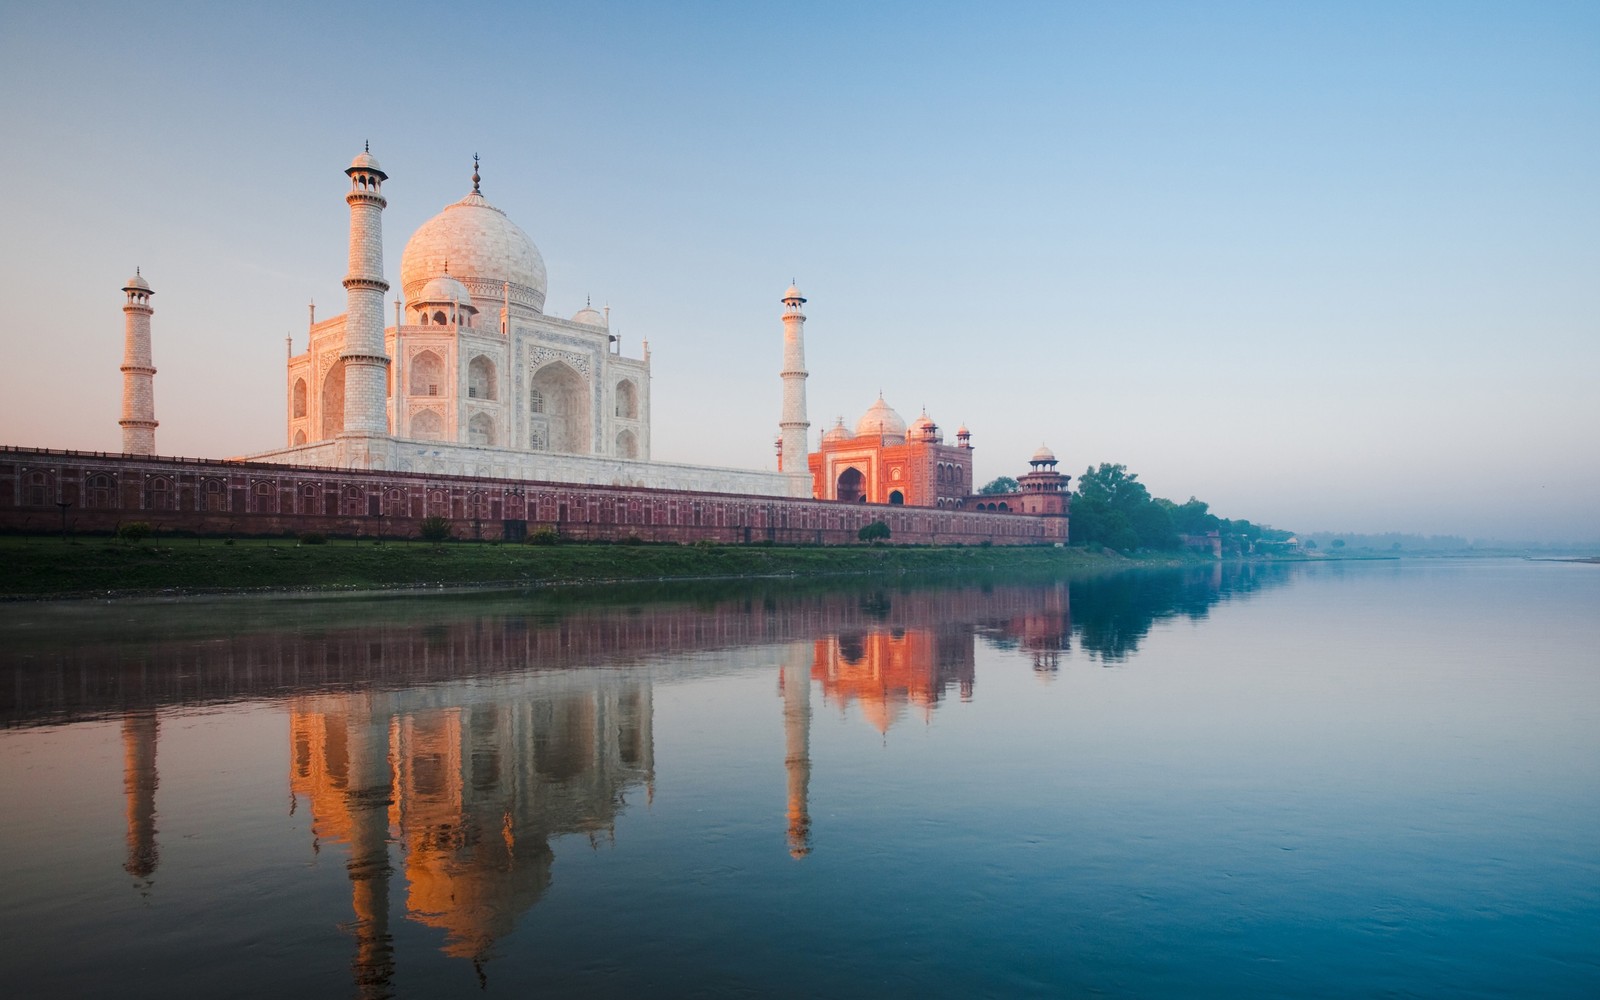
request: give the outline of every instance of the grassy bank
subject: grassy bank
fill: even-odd
[[[0,596],[18,598],[285,589],[369,589],[414,586],[507,585],[522,586],[628,580],[699,579],[796,575],[990,573],[1034,575],[1109,568],[1129,562],[1113,555],[1054,548],[805,547],[572,544],[549,546],[518,544],[333,541],[306,546],[293,540],[248,540],[190,539],[130,544],[108,538],[0,537],[0,564],[5,566]]]

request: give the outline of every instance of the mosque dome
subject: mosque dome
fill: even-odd
[[[841,415],[837,420],[834,426],[825,431],[822,436],[823,445],[851,440],[854,434],[845,426]]]
[[[541,254],[530,238],[498,208],[490,204],[477,189],[476,179],[473,192],[447,207],[423,225],[409,238],[401,258],[401,289],[407,299],[415,302],[430,279],[447,273],[461,282],[478,301],[499,301],[508,282],[512,302],[542,313],[547,289],[547,271]]]
[[[571,317],[572,322],[588,325],[604,329],[608,326],[605,316],[588,304]]]
[[[904,438],[906,434],[906,424],[902,417],[888,405],[880,394],[878,400],[866,412],[858,422],[855,431],[856,437],[867,437]]]
[[[459,303],[462,307],[475,310],[469,290],[460,282],[447,274],[429,279],[418,294],[412,300],[414,304],[444,304]]]
[[[1057,460],[1056,457],[1048,447],[1042,445],[1033,455],[1030,460],[1030,464],[1056,464]]]

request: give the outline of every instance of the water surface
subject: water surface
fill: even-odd
[[[645,587],[591,595],[470,594],[417,597],[37,604],[0,607],[0,847],[11,862],[0,907],[0,981],[11,994],[446,996],[450,994],[679,995],[1593,996],[1600,993],[1600,566],[1503,561],[1391,561],[1128,574],[1047,584],[736,584],[691,591]]]

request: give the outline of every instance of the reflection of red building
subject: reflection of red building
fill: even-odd
[[[972,452],[969,432],[963,427],[958,432],[956,446],[945,445],[940,429],[925,412],[909,426],[881,397],[861,418],[853,432],[844,426],[843,418],[822,435],[820,450],[807,456],[813,479],[813,494],[816,498],[861,503],[881,503],[921,507],[954,508],[972,489]]]
[[[881,732],[886,733],[909,705],[930,713],[952,685],[958,686],[962,700],[971,699],[974,673],[972,633],[964,630],[943,632],[927,629],[893,629],[823,637],[814,642],[812,677],[821,683],[825,700],[844,709],[853,702],[859,704],[863,716]]]

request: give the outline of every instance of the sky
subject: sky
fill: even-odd
[[[1404,532],[1537,541],[1600,540],[1600,5],[1589,3],[917,3],[33,4],[0,0],[0,259],[12,289],[0,386],[0,444],[118,451],[123,284],[137,266],[151,283],[158,453],[219,458],[283,446],[285,336],[304,351],[309,301],[323,319],[342,311],[348,217],[344,168],[366,142],[386,170],[385,269],[393,285],[409,233],[469,190],[473,153],[482,155],[483,193],[534,239],[549,266],[548,313],[608,304],[625,355],[652,347],[652,456],[661,461],[771,469],[781,395],[781,296],[792,279],[804,290],[811,439],[841,416],[851,425],[881,393],[909,421],[924,409],[945,429],[971,428],[977,481],[1020,473],[1043,442],[1072,476],[1102,462],[1123,463],[1158,496],[1205,499],[1215,513],[1299,531]]]

